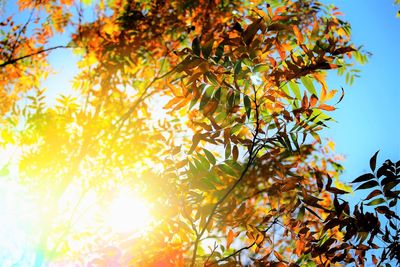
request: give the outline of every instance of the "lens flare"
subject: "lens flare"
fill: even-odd
[[[149,225],[151,221],[151,217],[150,210],[146,202],[138,197],[136,193],[132,191],[121,191],[112,201],[108,209],[106,223],[114,232],[119,233],[140,233],[144,232]]]

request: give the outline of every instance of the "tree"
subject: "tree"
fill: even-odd
[[[348,242],[361,231],[341,225],[351,218],[347,204],[339,204],[338,195],[345,194],[348,188],[337,179],[342,169],[331,149],[332,142],[323,145],[318,133],[332,119],[327,115],[343,97],[325,83],[327,72],[335,69],[351,83],[356,75],[353,58],[362,63],[366,61],[366,55],[351,44],[349,24],[340,19],[341,13],[316,1],[271,1],[271,5],[258,1],[115,1],[88,3],[69,1],[21,1],[17,2],[21,11],[27,13],[25,23],[17,24],[12,16],[2,22],[0,64],[2,108],[2,145],[14,145],[22,151],[18,164],[21,182],[36,192],[41,228],[37,237],[36,266],[49,262],[65,261],[103,266],[119,265],[162,266],[204,265],[307,266],[324,266],[355,261],[350,257],[364,248]],[[155,218],[150,230],[141,236],[117,235],[94,219],[82,228],[77,227],[82,203],[93,192],[98,205],[108,203],[114,191],[122,186],[133,187],[151,204]],[[80,98],[60,95],[54,107],[45,102],[45,92],[40,83],[50,71],[46,55],[56,49],[71,49],[80,56],[79,73],[72,83]],[[58,34],[64,36],[69,33],[69,43],[50,46]],[[356,264],[362,264],[365,259],[360,254]],[[78,241],[80,249],[72,248]]]

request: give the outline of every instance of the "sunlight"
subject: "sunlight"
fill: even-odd
[[[149,208],[144,201],[137,196],[135,192],[129,191],[121,191],[114,199],[109,207],[107,214],[106,224],[111,227],[113,231],[120,233],[143,232],[147,226],[151,223],[151,216]]]

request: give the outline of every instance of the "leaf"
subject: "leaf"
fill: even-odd
[[[310,132],[310,133],[314,138],[317,142],[321,144],[321,139],[319,135],[314,131]]]
[[[327,188],[327,190],[328,191],[335,194],[346,194],[350,192],[348,192],[343,190],[335,187],[331,187]]]
[[[301,107],[304,109],[308,109],[309,107],[309,103],[308,98],[306,92],[304,92],[304,95],[301,102]]]
[[[250,45],[253,39],[259,28],[260,24],[262,20],[262,18],[259,19],[251,24],[247,27],[243,34],[243,41],[248,45]]]
[[[222,57],[224,53],[224,45],[221,43],[220,43],[217,48],[215,54],[215,62],[218,63],[218,62]]]
[[[377,181],[373,180],[371,181],[369,181],[359,186],[356,190],[365,189],[373,188],[374,187],[379,185]]]
[[[242,217],[244,214],[246,210],[246,204],[245,202],[241,204],[235,213],[235,217]]]
[[[217,85],[218,87],[219,83],[217,77],[214,73],[207,71],[205,74],[207,78],[213,85]]]
[[[232,177],[236,177],[237,174],[235,172],[229,165],[225,164],[221,164],[220,166],[219,164],[219,167],[223,172],[232,176]]]
[[[381,195],[383,194],[381,190],[377,189],[376,189],[371,192],[369,194],[365,199],[366,200],[368,200],[376,196]]]
[[[373,200],[366,204],[368,206],[374,206],[380,204],[385,203],[385,200],[383,198],[379,198],[374,200]]]
[[[198,134],[194,134],[192,138],[192,144],[190,149],[188,153],[189,154],[191,154],[196,148],[200,140],[200,135]]]
[[[192,50],[195,55],[200,56],[200,41],[198,37],[196,37],[192,42]]]
[[[317,96],[313,94],[312,94],[310,98],[310,105],[311,109],[313,107],[315,107],[316,103],[317,105],[318,100]]]
[[[375,266],[379,265],[378,264],[378,260],[375,255],[372,255],[372,261]]]
[[[250,118],[251,112],[251,103],[250,99],[246,94],[244,97],[244,104],[246,112],[248,118]]]
[[[308,211],[319,219],[321,219],[321,217],[314,211],[310,208],[306,206],[303,207],[307,210],[308,210]]]
[[[283,261],[283,256],[278,252],[274,250],[274,252],[273,252],[275,257],[281,262]]]
[[[200,101],[199,109],[202,110],[207,103],[208,103],[211,98],[211,96],[214,90],[214,87],[213,86],[209,86],[205,91],[202,96],[201,100]]]
[[[234,234],[231,228],[228,233],[227,238],[226,249],[229,249],[231,244],[232,244],[234,238]]]
[[[352,183],[357,183],[367,181],[373,179],[375,177],[374,174],[370,173],[366,173],[368,174],[364,174],[360,176],[351,182]]]
[[[241,69],[241,60],[240,60],[236,62],[234,66],[234,75],[236,76],[240,73]]]
[[[5,164],[0,170],[0,177],[2,176],[6,176],[10,173],[9,168],[9,163]]]
[[[216,164],[216,159],[212,153],[208,150],[203,148],[203,150],[205,154],[205,155],[211,164],[214,165]]]
[[[231,142],[228,141],[226,144],[225,149],[225,159],[228,159],[230,157],[231,153]]]
[[[214,39],[212,39],[206,43],[202,48],[202,53],[204,58],[207,59],[208,59],[211,53],[214,42]]]
[[[299,86],[296,82],[290,81],[289,80],[289,85],[291,89],[295,95],[296,99],[300,100],[302,98],[301,95]]]
[[[336,108],[332,106],[324,104],[321,104],[317,107],[320,109],[328,111],[334,111]]]
[[[301,33],[298,27],[296,26],[298,25],[294,25],[293,28],[293,30],[295,34],[297,41],[297,42],[299,45],[303,43],[304,41],[303,35]]]
[[[238,158],[239,153],[238,148],[236,145],[234,145],[232,151],[233,160],[236,162]]]
[[[253,72],[256,73],[263,72],[267,71],[270,68],[268,64],[258,64],[253,68]]]
[[[355,48],[349,46],[347,47],[341,47],[332,52],[332,55],[338,55],[350,52],[357,51]]]
[[[379,150],[371,157],[370,162],[370,167],[373,173],[375,171],[376,165],[377,156],[379,152]]]
[[[317,94],[315,87],[314,87],[312,79],[307,76],[303,76],[305,77],[301,77],[301,80],[306,89],[312,94],[314,95],[318,95]]]
[[[390,213],[391,212],[389,208],[385,206],[379,206],[374,209],[379,213],[384,214]]]

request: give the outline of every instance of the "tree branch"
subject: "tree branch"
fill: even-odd
[[[61,46],[57,46],[44,49],[37,51],[33,53],[29,54],[23,56],[8,60],[0,64],[0,68],[2,68],[8,65],[13,64],[17,62],[26,58],[33,57],[33,56],[41,54],[47,52],[57,49],[62,48],[72,48],[71,46],[67,46],[59,45]]]
[[[224,261],[225,261],[230,258],[240,253],[245,250],[249,249],[255,245],[256,244],[255,240],[251,245],[244,247],[225,257],[215,262],[218,263]]]
[[[255,97],[254,99],[256,116],[256,124],[255,131],[249,152],[249,159],[246,165],[239,178],[235,182],[228,190],[219,200],[214,206],[209,215],[203,228],[200,232],[195,241],[194,248],[190,267],[194,267],[196,259],[198,244],[201,238],[205,232],[209,225],[218,208],[228,197],[234,190],[238,185],[244,178],[248,170],[252,164],[258,153],[260,149],[255,149],[257,137],[259,132],[260,124],[259,117],[259,113],[257,101],[256,92],[255,93]]]

